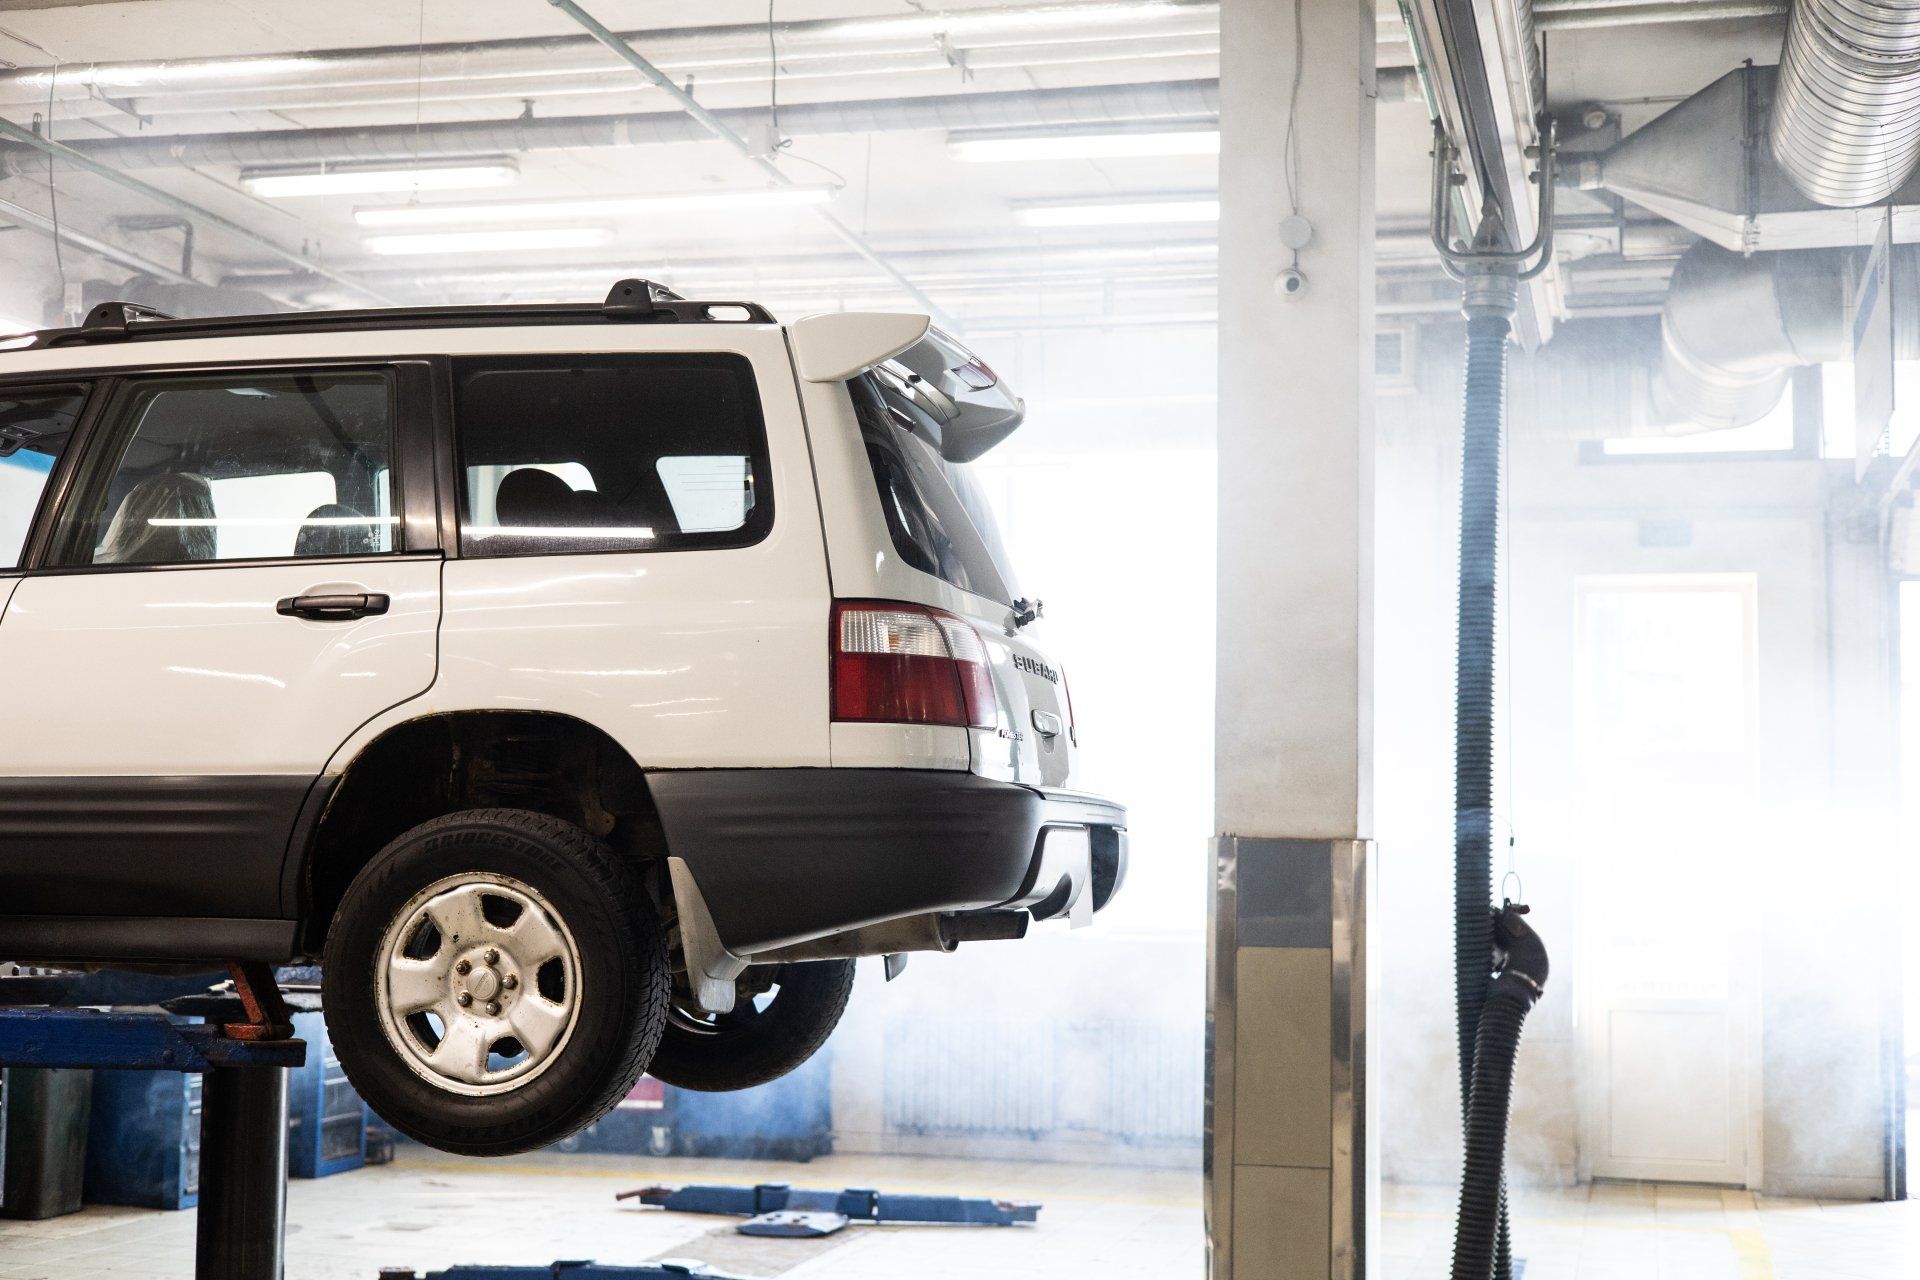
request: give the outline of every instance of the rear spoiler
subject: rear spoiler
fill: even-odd
[[[951,462],[971,462],[1011,434],[1024,420],[1025,405],[978,356],[932,325],[925,315],[851,312],[809,316],[789,326],[789,338],[800,377],[811,382],[839,382],[878,368],[890,390],[933,426],[943,458]]]
[[[926,336],[932,326],[929,316],[905,313],[845,312],[810,315],[787,326],[797,370],[803,380],[814,382],[837,382],[846,380],[905,351]]]

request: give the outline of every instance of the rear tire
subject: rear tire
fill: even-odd
[[[782,964],[770,977],[774,988],[758,1000],[742,993],[730,1014],[710,1015],[676,992],[663,1036],[647,1073],[667,1084],[688,1090],[715,1092],[745,1090],[780,1078],[807,1062],[829,1038],[845,1011],[855,978],[855,961],[847,959]]]
[[[329,1030],[341,1063],[359,1094],[396,1129],[430,1146],[464,1155],[505,1155],[550,1145],[605,1115],[631,1088],[654,1052],[667,1018],[671,979],[664,932],[635,868],[582,829],[555,818],[519,809],[458,812],[417,826],[387,845],[352,882],[331,927],[325,948],[323,990]]]

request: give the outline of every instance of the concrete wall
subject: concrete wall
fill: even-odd
[[[1742,871],[1722,886],[1750,930],[1748,978],[1759,1029],[1750,1044],[1759,1186],[1772,1194],[1871,1198],[1883,1184],[1881,1029],[1896,972],[1888,885],[1894,860],[1888,593],[1871,527],[1851,509],[1850,462],[1583,458],[1576,441],[1543,439],[1520,427],[1511,453],[1509,546],[1512,589],[1498,731],[1503,751],[1520,746],[1503,773],[1499,806],[1518,831],[1524,889],[1554,955],[1553,985],[1530,1020],[1522,1053],[1511,1159],[1521,1178],[1563,1185],[1584,1176],[1579,1023],[1585,900],[1577,824],[1598,804],[1631,805],[1634,797],[1594,797],[1578,772],[1573,679],[1575,578],[1593,573],[1750,572],[1758,574],[1759,803],[1754,811],[1710,815]],[[1452,626],[1457,455],[1450,434],[1421,429],[1418,415],[1396,414],[1384,400],[1380,462],[1379,747],[1380,918],[1376,925],[1383,994],[1377,1017],[1386,1177],[1433,1183],[1457,1178],[1458,1143],[1448,914]],[[1644,908],[1685,930],[1691,903],[1650,882]],[[1836,906],[1859,950],[1838,944],[1827,906]],[[1684,532],[1685,546],[1648,545]]]

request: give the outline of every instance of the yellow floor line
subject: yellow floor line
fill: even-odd
[[[1741,1280],[1775,1280],[1776,1276],[1771,1257],[1770,1249],[1762,1232],[1750,1229],[1736,1229],[1728,1232],[1740,1265]]]

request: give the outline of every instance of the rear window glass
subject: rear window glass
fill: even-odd
[[[745,545],[761,538],[773,519],[764,424],[751,367],[740,355],[648,354],[581,357],[472,358],[455,360],[457,430],[464,478],[461,541],[463,554],[476,556],[662,550]]]
[[[946,462],[926,431],[916,424],[913,405],[889,393],[883,381],[866,373],[848,383],[893,546],[905,562],[958,588],[1011,606],[1019,590],[990,507],[967,465]]]
[[[0,393],[0,570],[19,567],[28,532],[54,466],[77,421],[84,404],[84,393],[77,387],[44,391]]]

